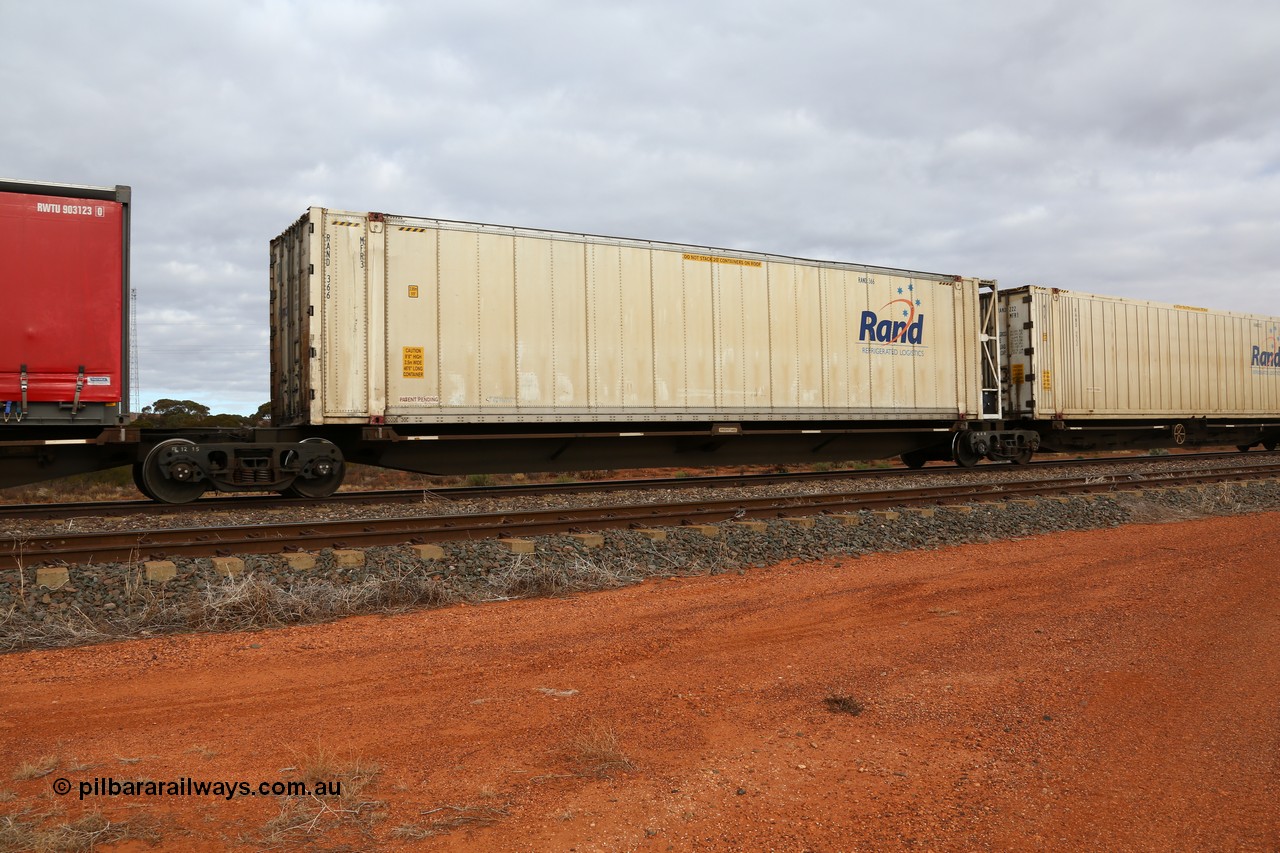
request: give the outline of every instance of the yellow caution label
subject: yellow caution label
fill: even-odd
[[[750,267],[762,267],[762,262],[755,260],[741,259],[685,253],[682,258],[687,261],[696,261],[734,265]]]
[[[425,359],[424,359],[424,347],[402,347],[402,377],[408,379],[415,378],[424,378]]]
[[[1199,312],[1206,312],[1207,314],[1208,309],[1201,307],[1182,305],[1174,305],[1174,308],[1182,310],[1192,311]]]
[[[408,285],[408,297],[413,299],[419,298],[419,285]]]
[[[1024,365],[1020,363],[1015,363],[1011,365],[1011,382],[1016,385],[1024,384]]]
[[[1041,372],[1041,382],[1043,389],[1047,391],[1052,389],[1051,374],[1051,370],[1046,369]]]

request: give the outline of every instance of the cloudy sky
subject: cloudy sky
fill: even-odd
[[[217,411],[252,411],[268,398],[267,244],[312,205],[666,240],[993,278],[1004,287],[1033,284],[1280,316],[1280,4],[1270,0],[876,1],[496,2],[231,2],[0,0],[0,177],[103,185],[134,187],[133,284],[137,290],[141,404],[165,397],[196,399]]]

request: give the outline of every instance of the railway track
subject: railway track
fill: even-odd
[[[1001,501],[1022,498],[1112,492],[1125,488],[1165,487],[1280,477],[1280,460],[1259,458],[1256,463],[1212,469],[1145,474],[1140,482],[1122,474],[1039,476],[1029,469],[1023,479],[918,487],[694,500],[655,503],[350,520],[287,522],[231,526],[75,533],[0,539],[0,569],[51,563],[117,562],[166,557],[186,557],[410,544],[482,538],[531,536],[605,529],[660,527],[852,512],[893,507]]]
[[[53,519],[92,517],[123,517],[160,512],[246,510],[313,507],[323,504],[373,504],[420,503],[426,498],[452,501],[498,499],[525,496],[569,495],[596,492],[742,487],[838,480],[908,480],[926,474],[932,477],[962,477],[987,472],[1067,470],[1091,466],[1133,467],[1197,461],[1232,461],[1236,464],[1267,458],[1280,460],[1280,452],[1259,451],[1245,457],[1238,453],[1203,453],[1161,457],[1109,457],[1082,459],[1044,459],[1019,468],[1006,464],[983,465],[973,468],[942,466],[923,469],[886,468],[654,478],[598,480],[561,483],[538,483],[340,492],[322,500],[267,494],[205,497],[188,504],[167,506],[144,500],[78,502],[0,506],[0,518]]]

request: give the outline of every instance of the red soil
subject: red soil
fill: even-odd
[[[1280,841],[1280,514],[1270,513],[770,568],[725,576],[665,581],[565,599],[497,603],[244,634],[179,636],[0,658],[0,788],[0,815],[66,807],[47,824],[96,810],[113,819],[160,816],[160,849],[606,850],[779,850],[988,849],[1277,850]],[[362,796],[320,817],[314,829],[271,839],[264,826],[282,807],[275,797],[78,798],[51,794],[54,778],[282,780],[298,776],[320,750],[339,757],[334,773],[357,760],[382,768]],[[20,765],[56,755],[57,767],[41,779],[12,779]],[[843,695],[863,703],[860,716],[832,711],[824,700]],[[448,831],[432,821],[459,816],[470,821]],[[129,841],[115,849],[154,849]]]

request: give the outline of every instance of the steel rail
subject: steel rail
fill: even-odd
[[[133,561],[152,558],[206,556],[372,546],[541,535],[591,530],[717,523],[732,519],[766,519],[906,506],[937,505],[1116,491],[1120,488],[1161,487],[1242,480],[1242,469],[1234,467],[1217,471],[1179,471],[1135,481],[1125,477],[1090,476],[977,483],[889,490],[766,496],[637,505],[529,510],[375,519],[273,523],[246,526],[181,528],[50,535],[0,539],[0,569],[55,562],[75,563]],[[1247,468],[1243,473],[1251,479],[1280,477],[1280,463]]]
[[[1003,463],[969,468],[946,466],[918,469],[898,468],[840,469],[818,472],[814,471],[578,481],[563,483],[536,483],[340,492],[323,499],[285,497],[273,494],[203,497],[189,504],[167,505],[147,500],[98,501],[0,506],[0,518],[43,520],[84,517],[120,517],[161,512],[247,510],[288,507],[308,507],[325,504],[417,503],[429,498],[445,500],[491,499],[616,491],[742,487],[848,479],[909,479],[923,473],[933,476],[952,477],[989,472],[1007,472],[1013,467]],[[1023,466],[1020,470],[1068,469],[1090,465],[1118,466],[1226,459],[1244,460],[1238,451],[1227,453],[1207,453],[1160,457],[1103,457],[1088,459],[1045,459]],[[1280,459],[1280,451],[1250,453],[1242,470],[1269,459]]]

